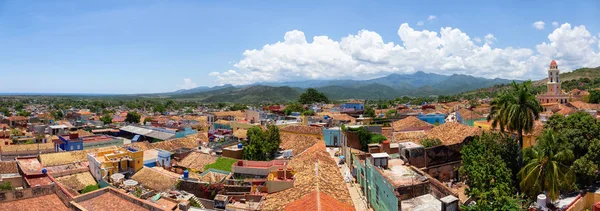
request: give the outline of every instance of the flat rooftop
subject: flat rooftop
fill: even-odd
[[[423,176],[412,170],[410,167],[402,165],[390,165],[388,169],[382,170],[383,174],[394,187],[410,186],[418,184],[427,179]]]
[[[431,194],[427,194],[425,195],[424,195],[409,199],[401,201],[401,203],[402,211],[426,211],[441,210],[441,202],[432,195]]]
[[[75,197],[71,204],[75,206],[79,206],[88,210],[101,211],[121,210],[136,211],[145,211],[152,207],[155,208],[163,209],[162,206],[157,205],[147,201],[136,198],[134,196],[119,192],[118,190],[111,188],[104,188],[99,190],[88,193]]]
[[[61,210],[67,211],[71,210],[64,204],[56,194],[49,194],[43,196],[11,201],[9,202],[4,202],[0,203],[0,210],[52,210],[63,211]]]

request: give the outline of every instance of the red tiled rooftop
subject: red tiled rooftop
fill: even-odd
[[[307,210],[335,211],[355,211],[354,207],[351,206],[339,201],[332,197],[324,193],[315,190],[311,193],[293,202],[286,205],[284,211]]]
[[[27,175],[41,175],[42,173],[42,165],[38,160],[36,157],[25,157],[21,158],[17,158],[17,161],[20,169]]]
[[[76,203],[88,210],[101,211],[123,210],[132,211],[144,211],[148,210],[141,206],[127,200],[110,191],[98,190],[99,191],[106,191],[99,195],[83,201]]]
[[[557,64],[555,60],[552,60],[550,64],[550,66],[557,66]]]
[[[43,186],[52,184],[53,182],[51,179],[46,176],[41,176],[43,177],[24,178],[28,185],[32,187],[38,186]]]
[[[60,211],[64,210],[66,211],[70,210],[60,199],[56,194],[51,194],[43,196],[18,200],[7,202],[0,203],[0,210],[19,210],[38,211],[53,210]]]

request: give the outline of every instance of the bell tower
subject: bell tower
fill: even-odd
[[[554,95],[558,95],[562,94],[561,87],[561,85],[559,75],[559,70],[556,61],[552,60],[550,64],[550,66],[548,70],[548,83],[547,81],[548,94]]]

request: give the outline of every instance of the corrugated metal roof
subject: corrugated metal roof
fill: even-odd
[[[175,134],[169,133],[158,131],[153,131],[149,133],[144,135],[145,136],[162,140],[167,140],[173,138],[174,138]]]
[[[131,126],[125,126],[120,128],[120,130],[132,133],[147,136],[145,135],[154,131],[147,129],[139,127],[133,126],[129,125]]]

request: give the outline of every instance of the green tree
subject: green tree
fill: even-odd
[[[3,191],[7,190],[11,190],[13,189],[12,185],[10,181],[6,181],[8,182],[0,183],[0,190],[4,190]]]
[[[419,141],[424,148],[428,148],[442,145],[442,143],[440,139],[434,138],[427,138]]]
[[[366,117],[375,117],[375,111],[372,107],[368,106],[367,108],[366,106],[364,113],[363,111],[363,116]]]
[[[15,110],[19,111],[24,109],[24,104],[22,103],[17,103],[14,107]]]
[[[550,117],[545,126],[545,127],[553,130],[562,136],[559,137],[569,144],[569,148],[573,150],[575,159],[577,159],[587,154],[590,145],[596,138],[600,137],[600,121],[597,120],[589,114],[585,112],[577,112],[566,117],[559,115],[554,115]]]
[[[5,107],[0,107],[0,113],[4,115],[5,116],[9,116],[11,115],[9,109]]]
[[[106,114],[102,117],[99,119],[105,124],[110,124],[112,123],[112,119],[113,119],[110,114],[106,113],[108,114]]]
[[[148,122],[152,122],[153,120],[153,118],[151,117],[145,117],[144,122],[143,120],[143,124],[146,124]]]
[[[154,112],[163,113],[167,110],[166,109],[165,106],[161,104],[158,104],[154,106],[153,109]]]
[[[269,158],[273,158],[271,157],[279,150],[280,142],[281,144],[279,128],[275,125],[270,125],[268,126],[267,127],[267,131],[263,134],[265,135],[265,139],[264,139],[266,143],[263,144],[263,149],[264,153],[268,155]]]
[[[132,112],[128,112],[126,116],[125,122],[132,123],[138,123],[139,125],[140,121],[140,117],[141,118],[140,114],[134,111],[130,111]]]
[[[489,116],[487,117],[488,121],[492,120],[492,127],[494,128],[499,125],[501,131],[507,130],[512,131],[516,131],[518,134],[519,147],[523,148],[523,134],[526,133],[531,132],[535,120],[539,119],[539,114],[542,109],[539,102],[531,90],[531,81],[527,81],[519,84],[513,81],[512,86],[512,91],[504,93],[495,98],[490,104],[491,107]],[[522,155],[520,152],[519,159],[520,164],[522,164]]]
[[[235,111],[242,110],[242,111],[247,109],[247,106],[243,104],[235,104],[228,110]]]
[[[296,103],[286,106],[286,107],[283,112],[284,112],[285,115],[289,115],[293,112],[303,112],[304,110],[304,109],[303,105]]]
[[[315,112],[312,110],[306,110],[302,112],[302,115],[305,116],[313,116]]]
[[[247,132],[247,142],[245,148],[244,146],[243,158],[247,160],[259,160],[257,161],[267,160],[267,156],[263,150],[263,146],[265,145],[265,137],[264,133],[260,127],[258,126],[254,126],[250,128],[249,128]]]
[[[61,112],[63,111],[57,110],[53,112],[52,111],[52,116],[53,116],[55,120],[62,120],[64,118],[64,114]]]
[[[304,93],[300,95],[298,102],[302,104],[322,103],[328,103],[329,101],[325,94],[322,93],[313,88],[309,88]]]
[[[397,110],[393,109],[392,110],[388,110],[385,115],[388,118],[394,118],[398,117],[398,113]]]
[[[16,115],[18,116],[22,116],[27,117],[31,116],[31,113],[29,111],[23,110],[19,110],[21,111],[18,111]]]
[[[88,185],[84,187],[85,188],[81,190],[82,195],[83,194],[94,191],[99,189],[99,186],[97,185]]]
[[[600,165],[600,140],[594,139],[589,146],[588,153],[584,156],[577,159],[571,166],[571,171],[575,174],[577,181],[577,186],[582,187],[593,185],[598,179],[598,172]]]
[[[530,197],[534,197],[541,192],[546,191],[549,199],[553,201],[557,199],[561,190],[566,190],[571,188],[574,182],[574,178],[570,170],[569,165],[573,158],[573,152],[564,145],[554,134],[553,130],[545,130],[543,134],[537,140],[537,145],[527,149],[527,156],[526,165],[519,171],[518,176],[520,183],[521,190]]]
[[[591,90],[590,92],[589,99],[589,103],[596,103],[594,104],[600,103],[600,90]]]
[[[514,173],[511,167],[516,161],[516,156],[518,153],[518,147],[514,140],[508,138],[498,133],[484,133],[465,145],[461,150],[462,159],[459,171],[469,188],[466,190],[466,194],[474,198],[477,203],[477,206],[462,207],[466,210],[519,210],[520,205],[518,198],[514,197],[516,190],[513,181]]]

